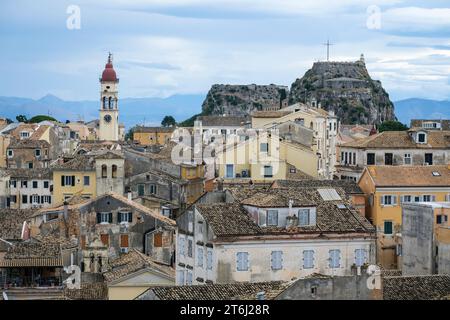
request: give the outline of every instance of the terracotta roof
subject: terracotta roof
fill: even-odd
[[[254,118],[279,118],[287,115],[292,113],[292,111],[254,111],[251,116]]]
[[[52,173],[51,169],[46,168],[42,168],[36,169],[10,169],[6,170],[7,174],[12,178],[10,179],[19,178],[38,179],[43,180],[47,179],[52,179]]]
[[[16,240],[21,239],[22,228],[24,222],[30,219],[33,214],[33,210],[26,210],[4,209],[0,209],[0,238],[7,240]]]
[[[175,279],[175,270],[169,266],[158,263],[151,258],[152,257],[147,256],[135,249],[130,252],[121,256],[121,257],[109,263],[109,270],[103,274],[104,277],[107,282],[111,282],[146,268],[152,269],[169,277]]]
[[[66,299],[71,300],[107,300],[108,296],[108,292],[106,283],[101,282],[97,282],[93,283],[82,283],[80,289],[68,289],[66,286],[64,289],[64,295]]]
[[[211,227],[215,235],[219,237],[236,236],[275,235],[287,234],[322,233],[326,232],[333,233],[375,233],[374,227],[363,217],[356,210],[351,207],[343,189],[336,188],[336,192],[341,196],[342,200],[337,200],[325,201],[315,188],[299,190],[273,189],[266,192],[260,192],[255,194],[249,198],[241,201],[241,203],[227,203],[205,204],[196,205],[197,209]],[[257,207],[267,208],[288,207],[290,199],[294,200],[293,207],[300,207],[305,206],[316,207],[316,226],[295,226],[287,228],[274,226],[259,227],[242,205],[251,205]],[[339,209],[338,205],[345,205]]]
[[[368,166],[364,171],[370,174],[370,176],[374,182],[375,186],[380,187],[404,187],[435,186],[450,187],[450,170],[449,166],[441,165],[439,166]],[[433,175],[433,173],[440,174],[437,176]]]
[[[449,295],[450,295],[450,275],[419,275],[415,276],[404,276],[384,277],[382,281],[383,291],[383,300],[434,300],[441,299]]]
[[[51,146],[50,145],[47,141],[43,140],[37,140],[26,139],[22,140],[17,140],[11,141],[10,145],[7,147],[10,149],[25,149],[44,148],[48,148]]]
[[[318,188],[320,187],[341,188],[348,194],[363,194],[363,192],[360,188],[358,184],[354,182],[342,180],[323,180],[311,179],[309,180],[277,180],[273,183],[271,188]]]
[[[414,148],[421,149],[444,148],[450,148],[450,131],[427,131],[427,144],[417,144],[410,135],[410,131],[385,131],[365,138],[342,144],[342,147],[364,148],[368,149],[375,148],[387,149],[391,148],[406,149],[410,149]]]
[[[96,152],[92,152],[88,154],[91,155],[95,156],[95,159],[124,159],[124,157],[120,152],[107,150],[107,151]]]
[[[217,127],[226,126],[231,126],[236,127],[245,125],[246,117],[240,116],[200,116],[196,119],[202,121],[202,126],[213,126]]]
[[[63,266],[60,244],[55,243],[50,243],[33,239],[32,239],[14,244],[12,247],[9,247],[2,261],[0,261],[0,267],[36,267],[41,266],[56,267]]]
[[[30,139],[33,140],[40,140],[45,132],[51,127],[47,125],[40,125],[34,132],[31,136]]]
[[[85,155],[78,155],[78,156],[64,163],[62,163],[56,164],[52,167],[54,171],[94,171],[95,169],[95,160],[93,156]]]
[[[225,284],[210,284],[204,285],[182,286],[158,287],[150,289],[138,297],[137,300],[147,300],[150,292],[155,294],[160,300],[221,300],[252,299],[257,300],[257,293],[264,292],[265,294],[265,299],[269,300],[274,299],[292,284],[288,282],[275,281],[273,282],[245,283],[247,282]]]

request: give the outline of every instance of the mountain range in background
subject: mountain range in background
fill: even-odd
[[[176,95],[166,98],[124,98],[119,101],[120,120],[128,129],[137,124],[151,126],[158,126],[165,115],[172,115],[178,123],[202,111],[202,104],[207,94],[193,94],[191,95]],[[0,116],[14,120],[17,115],[22,114],[30,118],[35,115],[42,114],[51,116],[62,122],[68,120],[75,121],[80,120],[89,121],[99,118],[99,101],[66,101],[50,94],[38,100],[14,97],[0,97]],[[440,101],[425,99],[412,98],[394,102],[396,116],[400,122],[409,125],[411,119],[450,119],[450,101]]]

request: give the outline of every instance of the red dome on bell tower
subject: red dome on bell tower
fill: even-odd
[[[116,73],[113,67],[112,60],[112,54],[110,53],[109,52],[108,61],[105,66],[105,68],[102,74],[102,76],[100,80],[101,82],[106,81],[108,81],[117,82],[118,80]]]

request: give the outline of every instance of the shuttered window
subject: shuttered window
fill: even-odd
[[[185,238],[180,236],[179,238],[178,245],[178,249],[179,253],[181,256],[185,256]]]
[[[248,252],[238,252],[236,255],[236,267],[237,271],[248,271],[249,267],[249,256]]]
[[[203,267],[204,261],[203,263],[204,252],[203,248],[198,247],[197,250],[197,266],[203,268]]]
[[[340,254],[340,250],[330,250],[329,253],[329,267],[332,268],[339,268],[340,266],[340,258],[341,260]]]
[[[281,270],[282,268],[282,251],[272,251],[271,256],[271,264],[272,270]]]
[[[278,224],[278,210],[267,210],[267,225],[270,226],[277,226]]]
[[[393,233],[393,228],[392,221],[385,221],[384,224],[384,234],[388,234],[389,235]]]
[[[366,263],[366,250],[364,249],[356,249],[355,252],[355,263],[358,268]]]
[[[310,210],[308,209],[300,209],[298,213],[299,215],[299,225],[302,226],[306,226],[310,224]]]
[[[213,252],[210,250],[208,250],[207,253],[207,270],[212,270],[213,260]]]
[[[185,284],[185,279],[184,274],[185,276],[185,272],[184,270],[180,270],[179,272],[178,270],[178,284],[183,285]]]
[[[154,247],[162,247],[162,233],[155,233],[153,239],[153,243]]]
[[[129,235],[127,234],[122,234],[120,237],[120,247],[123,248],[128,248],[129,246]]]
[[[303,268],[305,269],[309,269],[314,268],[314,251],[312,250],[304,250],[303,253]]]
[[[101,240],[104,245],[109,246],[109,235],[107,234],[101,234]]]

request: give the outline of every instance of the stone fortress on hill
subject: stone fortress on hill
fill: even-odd
[[[270,111],[277,110],[296,103],[303,103],[322,108],[328,111],[333,110],[343,124],[378,124],[390,120],[395,120],[394,107],[380,81],[371,78],[366,67],[364,56],[362,54],[360,59],[354,62],[315,62],[302,78],[296,79],[292,84],[290,90],[286,86],[274,85],[230,85],[216,84],[210,89],[202,106],[202,115],[223,115],[246,116],[255,111]]]

